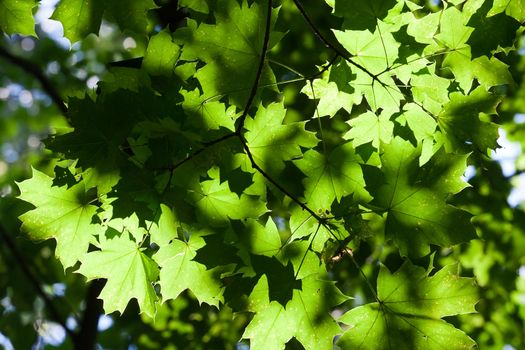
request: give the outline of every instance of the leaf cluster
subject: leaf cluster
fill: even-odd
[[[121,29],[149,36],[139,67],[114,67],[99,84],[96,93],[67,99],[68,131],[50,135],[44,143],[57,159],[53,174],[33,169],[33,177],[20,183],[20,199],[35,206],[21,216],[22,230],[35,240],[56,240],[55,254],[65,268],[91,279],[107,279],[100,296],[106,313],[123,312],[133,298],[143,314],[152,318],[187,290],[200,302],[252,317],[242,335],[253,349],[282,349],[294,338],[306,349],[331,349],[335,341],[342,349],[439,348],[465,349],[475,345],[474,340],[442,318],[475,312],[478,294],[473,278],[461,277],[456,264],[442,264],[435,272],[432,260],[437,251],[478,238],[470,213],[453,201],[468,186],[462,178],[468,163],[484,157],[497,146],[497,111],[506,90],[515,86],[506,62],[517,48],[525,15],[519,1],[445,0],[436,9],[410,0],[326,1],[338,27],[319,29],[300,0],[293,0],[293,14],[302,18],[333,57],[309,76],[289,66],[279,47],[292,27],[281,11],[291,4],[244,0],[180,1],[190,17],[177,30],[149,28],[148,11],[157,6],[149,1],[103,3],[61,0],[52,16],[63,24],[66,37],[75,42],[98,30],[103,17],[114,18]],[[33,1],[7,1],[0,4],[0,30],[31,35]],[[365,246],[386,247],[404,261],[394,272],[379,258],[376,284],[356,256]],[[345,286],[337,265],[343,260],[356,267],[356,277],[367,290],[372,302],[352,307],[353,286]],[[294,115],[284,88],[297,83],[312,113]],[[13,22],[6,12],[15,12],[21,21]]]

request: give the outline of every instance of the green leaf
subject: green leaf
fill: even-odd
[[[451,50],[446,55],[443,63],[443,67],[447,67],[451,70],[459,84],[465,91],[470,89],[472,82],[472,72],[470,71],[471,49],[467,42],[474,29],[466,25],[468,21],[468,17],[462,13],[455,7],[450,7],[443,11],[441,15],[439,32],[434,39],[441,47]]]
[[[51,18],[52,19],[60,21],[62,23],[64,30],[64,36],[70,40],[72,44],[82,39],[89,34],[92,33],[98,34],[101,23],[104,10],[104,0],[61,0],[58,4]]]
[[[448,54],[443,61],[443,67],[449,68],[453,73],[461,87],[467,92],[470,88],[475,77],[481,85],[488,89],[493,86],[513,84],[514,82],[508,70],[508,66],[497,59],[493,57],[489,59],[485,56],[479,57],[471,61],[471,54],[469,48],[463,48]]]
[[[289,239],[289,241],[297,240],[309,236],[309,249],[319,253],[323,251],[327,241],[329,240],[336,241],[341,241],[346,238],[347,234],[340,222],[333,220],[329,222],[329,224],[324,225],[320,223],[309,213],[301,208],[297,207],[292,212],[290,218],[290,230],[292,234]],[[330,212],[326,211],[318,211],[317,214],[321,217],[325,217]]]
[[[294,289],[292,298],[284,307],[276,301],[268,301],[268,283],[265,276],[260,278],[250,297],[249,310],[256,312],[255,316],[247,327],[243,335],[243,339],[250,339],[250,349],[284,349],[285,344],[294,336],[307,350],[314,349],[328,349],[333,347],[333,338],[340,332],[340,328],[329,314],[331,308],[349,299],[335,287],[333,282],[322,279],[318,274],[313,274],[301,280],[302,284],[301,290]]]
[[[177,219],[173,211],[169,207],[164,204],[160,205],[161,212],[159,220],[157,225],[152,225],[150,229],[150,237],[151,241],[161,247],[167,245],[172,240],[178,236],[179,230],[180,228],[177,224]]]
[[[415,266],[407,261],[399,270],[392,274],[385,266],[381,265],[377,285],[377,297],[379,302],[358,307],[349,311],[338,320],[350,327],[339,340],[337,344],[344,348],[361,349],[372,349],[376,350],[397,348],[426,349],[471,349],[476,343],[464,333],[439,318],[475,312],[474,306],[478,299],[476,286],[473,278],[462,278],[457,275],[457,266],[453,265],[446,266],[431,276],[423,268]]]
[[[475,28],[468,42],[472,49],[472,53],[474,57],[485,55],[489,56],[494,53],[503,51],[506,48],[512,47],[515,43],[516,37],[516,31],[520,28],[520,24],[517,20],[502,13],[490,15],[488,15],[491,9],[492,1],[485,1],[481,7],[471,16],[468,25]],[[510,0],[507,4],[510,5]],[[524,7],[522,2],[522,8]]]
[[[454,50],[460,50],[469,46],[465,44],[474,30],[475,29],[466,25],[468,21],[468,17],[455,7],[450,7],[441,12],[439,33],[435,36],[435,40],[447,48]]]
[[[152,75],[163,75],[170,77],[173,73],[175,66],[180,54],[180,49],[178,45],[173,42],[170,33],[162,31],[155,35],[150,39],[142,65],[147,72]]]
[[[449,196],[458,192],[468,186],[460,178],[466,167],[466,156],[447,154],[443,151],[437,152],[423,167],[419,167],[420,148],[415,148],[407,141],[395,136],[390,144],[384,144],[381,148],[381,156],[383,180],[379,181],[371,177],[365,177],[367,188],[374,199],[371,204],[386,213],[385,233],[386,237],[392,239],[399,248],[402,255],[421,256],[429,253],[429,244],[436,244],[442,246],[448,246],[467,241],[477,237],[474,228],[470,222],[471,215],[446,203]]]
[[[281,249],[277,257],[282,264],[286,266],[290,263],[292,264],[294,272],[294,277],[297,279],[302,279],[306,277],[319,272],[321,267],[321,262],[317,253],[312,247],[308,241],[304,240],[298,240],[292,241],[292,236],[287,243],[281,247]]]
[[[438,12],[436,13],[431,13],[427,15],[420,18],[414,17],[408,24],[407,29],[407,33],[412,36],[413,36],[416,41],[420,43],[430,44],[434,42],[434,37],[438,29],[439,25],[440,17],[440,13]]]
[[[439,128],[444,132],[445,139],[444,144],[447,151],[452,152],[466,148],[465,142],[471,142],[480,152],[487,153],[488,149],[495,149],[497,146],[498,130],[498,126],[485,118],[481,119],[484,114],[496,114],[496,106],[500,103],[502,96],[487,92],[484,88],[479,87],[468,95],[464,95],[458,91],[450,95],[450,102],[446,104],[438,117]]]
[[[420,75],[413,75],[410,82],[414,99],[415,102],[419,102],[425,109],[436,115],[439,113],[443,105],[449,100],[448,93],[448,88],[450,84],[450,80],[431,74],[424,74]]]
[[[306,203],[312,210],[330,210],[332,204],[334,200],[341,201],[342,196],[352,196],[357,201],[368,201],[371,199],[368,193],[364,188],[365,184],[362,171],[360,165],[362,161],[355,151],[350,143],[346,143],[332,150],[328,155],[324,155],[314,150],[310,150],[305,153],[303,158],[295,162],[296,166],[307,176],[303,181],[305,186],[305,195]]]
[[[322,79],[317,79],[313,81],[312,85],[308,84],[304,86],[301,92],[307,95],[311,99],[318,99],[319,101],[316,112],[321,116],[328,116],[332,117],[342,108],[351,114],[353,104],[354,105],[358,105],[361,101],[361,96],[348,93],[349,92],[341,91],[336,82],[332,81],[331,70],[329,74],[324,74]]]
[[[352,140],[352,145],[355,147],[370,142],[377,150],[381,142],[385,143],[389,143],[392,137],[394,127],[394,123],[390,119],[391,114],[388,112],[383,112],[378,116],[374,113],[369,111],[347,121],[351,128],[343,137],[348,140]]]
[[[200,189],[190,192],[186,199],[197,208],[197,216],[203,223],[207,223],[213,226],[223,226],[228,224],[230,219],[256,218],[265,213],[267,209],[264,202],[258,200],[255,196],[251,196],[244,194],[240,196],[230,190],[227,182],[220,182],[219,168],[213,168],[207,173],[212,179],[201,182]]]
[[[488,12],[487,16],[492,16],[502,12],[505,12],[507,15],[512,17],[522,23],[525,21],[525,4],[520,0],[494,0],[492,9]]]
[[[145,90],[140,92],[119,89],[114,92],[99,96],[95,102],[89,98],[81,99],[71,98],[69,102],[68,115],[74,128],[71,132],[60,135],[53,135],[45,141],[48,148],[65,155],[69,159],[78,159],[78,165],[83,168],[98,167],[107,171],[116,167],[120,160],[127,156],[122,150],[122,146],[127,144],[133,128],[140,122],[146,119],[155,119],[160,115],[171,115],[179,112],[174,106],[164,101],[151,90]],[[141,128],[143,132],[149,129]]]
[[[259,65],[264,39],[264,29],[266,25],[266,5],[254,3],[250,5],[244,0],[241,6],[236,0],[218,0],[214,14],[216,24],[202,24],[188,32],[181,32],[183,47],[181,59],[188,60],[200,59],[206,63],[204,67],[198,70],[195,76],[201,84],[205,98],[220,98],[225,95],[229,97],[231,102],[240,108],[244,108],[252,86],[255,80],[257,69]],[[276,80],[269,66],[265,62],[258,86],[266,86],[275,84]],[[280,34],[273,32],[268,50],[278,41]],[[272,13],[272,28],[278,13],[276,8]]]
[[[305,122],[296,122],[282,125],[286,112],[282,103],[272,103],[266,108],[260,106],[254,118],[247,118],[245,124],[246,130],[245,137],[254,159],[256,163],[271,174],[278,173],[284,169],[284,161],[296,159],[302,157],[302,152],[301,147],[308,148],[314,147],[318,141],[314,133],[305,130]]]
[[[350,28],[362,30],[366,29],[373,31],[376,27],[378,20],[383,20],[388,16],[390,11],[395,13],[399,13],[399,8],[395,8],[396,0],[379,0],[363,1],[359,0],[357,1],[336,1],[335,3],[334,14],[341,17],[344,17],[346,26]]]
[[[482,15],[475,15],[468,21],[468,17],[452,6],[443,12],[440,25],[440,33],[435,37],[437,42],[451,50],[444,58],[443,67],[450,69],[458,81],[463,90],[469,91],[474,78],[478,79],[479,83],[487,88],[494,86],[514,83],[506,65],[494,57],[481,56],[498,50],[498,46],[506,47],[513,42],[506,42],[510,36],[508,31],[513,34],[518,29],[518,24],[504,15],[488,18]],[[511,21],[514,29],[505,21]],[[467,21],[476,28],[466,25]]]
[[[132,298],[136,299],[142,312],[150,317],[154,317],[156,308],[157,296],[152,284],[158,279],[159,271],[156,263],[144,253],[136,239],[141,238],[142,234],[138,228],[126,227],[121,234],[110,239],[101,239],[100,246],[101,250],[88,253],[81,259],[81,265],[77,272],[85,276],[90,280],[100,278],[108,279],[99,297],[104,301],[104,312],[109,313],[116,311],[123,313],[128,303]],[[131,239],[131,235],[135,236],[135,240]]]
[[[36,36],[35,28],[35,23],[32,12],[36,4],[36,0],[2,0],[0,3],[0,30],[9,35],[16,34]]]
[[[31,210],[20,216],[22,223],[21,230],[29,235],[34,240],[55,239],[57,243],[56,254],[65,268],[73,266],[88,249],[89,244],[93,237],[103,232],[100,225],[92,224],[92,219],[98,208],[90,204],[91,200],[84,183],[80,182],[69,188],[67,186],[57,187],[52,185],[53,179],[45,174],[33,168],[33,177],[18,184],[21,192],[19,198],[34,205],[36,208]]]
[[[434,136],[437,126],[437,121],[419,106],[413,103],[409,103],[404,106],[404,110],[402,116],[406,121],[409,127],[412,131],[419,145],[421,145],[421,154],[419,160],[420,166],[424,165],[438,149],[435,146]]]
[[[154,0],[113,0],[106,3],[106,10],[113,18],[119,26],[122,32],[129,30],[136,33],[143,34],[147,33],[148,19],[146,15],[147,11],[156,7]]]
[[[242,226],[242,231],[238,233],[241,243],[251,254],[260,255],[271,257],[275,255],[280,251],[282,244],[279,232],[273,220],[269,217],[266,222],[266,225],[264,226],[254,220],[246,220]]]
[[[489,60],[485,55],[472,60],[471,68],[472,72],[471,73],[472,77],[477,79],[479,83],[487,89],[494,86],[503,85],[511,85],[515,83],[509,71],[509,66],[492,56]]]
[[[204,128],[207,130],[217,130],[222,127],[234,131],[235,129],[234,123],[235,119],[235,108],[231,107],[227,109],[224,104],[218,101],[211,101],[207,99],[199,93],[198,89],[191,91],[182,90],[181,93],[184,97],[183,108],[191,117],[189,123],[197,129]]]
[[[368,70],[371,74],[379,74],[391,67],[398,56],[398,50],[400,45],[394,38],[390,31],[390,26],[381,23],[374,32],[349,30],[341,31],[334,31],[336,38],[354,57],[355,61]]]
[[[207,3],[206,0],[180,0],[179,2],[179,6],[182,7],[187,7],[199,12],[205,13],[209,13],[209,8]]]
[[[187,289],[191,290],[200,303],[205,303],[218,307],[219,303],[223,301],[222,292],[222,284],[219,278],[221,271],[217,268],[207,270],[205,266],[193,260],[196,255],[196,251],[205,245],[203,238],[193,234],[187,242],[176,239],[172,240],[168,245],[163,245],[158,252],[153,255],[154,260],[160,265],[160,279],[159,283],[163,300],[176,299],[180,293]]]

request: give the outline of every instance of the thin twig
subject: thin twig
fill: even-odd
[[[185,163],[191,160],[200,154],[207,149],[214,145],[238,135],[235,133],[230,133],[211,141],[207,142],[205,142],[203,147],[197,150],[182,160],[175,164],[171,166],[162,169],[173,171]]]
[[[242,114],[239,119],[239,123],[236,129],[236,132],[239,136],[244,124],[244,123],[257,92],[265,61],[270,37],[271,18],[273,7],[273,0],[268,0],[267,13],[266,21],[266,25],[259,63],[255,79],[252,86],[249,96]]]
[[[41,69],[37,65],[30,61],[24,58],[16,56],[7,51],[4,47],[0,46],[0,57],[2,57],[8,61],[34,76],[40,83],[44,91],[52,100],[65,117],[68,108],[62,99],[60,95],[51,82],[44,74]]]
[[[288,191],[263,170],[255,161],[252,154],[246,141],[242,136],[241,140],[244,149],[248,157],[253,168],[256,170],[272,184],[277,188],[284,194],[297,204],[304,210],[311,214],[317,221],[322,222],[325,220],[317,214],[304,203],[297,198]]]
[[[340,56],[344,58],[347,62],[363,71],[375,80],[379,81],[376,75],[372,73],[364,67],[351,59],[351,55],[332,44],[319,30],[313,22],[307,13],[302,4],[299,0],[293,0],[293,1],[300,13],[314,33],[324,45],[328,48],[332,50]]]

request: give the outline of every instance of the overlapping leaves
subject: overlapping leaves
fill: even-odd
[[[452,197],[468,186],[461,180],[470,151],[485,154],[496,147],[497,127],[492,121],[502,96],[497,93],[513,83],[502,54],[516,47],[515,37],[501,41],[505,47],[479,43],[481,14],[505,27],[505,33],[517,33],[517,21],[523,21],[523,11],[517,1],[493,1],[491,7],[478,1],[447,2],[436,13],[409,1],[327,1],[344,23],[333,31],[337,56],[322,72],[305,83],[302,91],[318,106],[314,115],[287,114],[287,100],[275,92],[277,80],[267,58],[283,34],[273,31],[278,22],[279,9],[266,1],[221,0],[217,2],[183,1],[197,16],[175,33],[164,31],[152,33],[140,71],[115,70],[106,83],[101,83],[98,97],[68,100],[72,131],[49,138],[47,147],[69,161],[73,179],[68,186],[35,170],[32,179],[20,183],[21,198],[37,207],[21,216],[24,230],[34,239],[56,239],[58,256],[65,267],[79,266],[77,271],[90,279],[108,279],[101,296],[106,312],[121,311],[135,298],[143,312],[153,317],[159,302],[177,298],[187,289],[200,301],[219,307],[225,303],[254,315],[243,335],[253,349],[281,349],[294,337],[307,349],[331,349],[336,335],[344,333],[329,313],[347,299],[325,271],[345,255],[356,264],[348,240],[369,240],[394,249],[408,261],[394,275],[382,264],[378,275],[377,301],[351,310],[338,320],[350,326],[338,342],[345,348],[377,349],[404,348],[470,348],[473,340],[440,318],[474,311],[476,295],[472,280],[458,277],[454,266],[446,266],[432,276],[406,259],[429,254],[434,246],[449,247],[476,238],[470,214],[450,204]],[[103,17],[119,12],[129,15],[115,19],[120,26],[140,33],[147,28],[146,10],[154,5],[149,1],[117,2],[107,5],[62,0],[53,15],[63,23],[66,35],[74,42],[97,30]],[[0,6],[0,26],[4,32],[21,31],[31,34],[25,23],[21,29],[3,16],[9,5],[27,17],[28,3],[7,2]],[[372,215],[383,218],[385,238],[365,224]],[[134,76],[133,86],[121,86],[130,75]]]
[[[471,214],[445,203],[450,195],[459,192],[468,185],[459,178],[466,168],[465,161],[466,157],[446,154],[442,151],[438,153],[424,166],[419,166],[420,149],[414,147],[408,142],[396,137],[391,143],[383,146],[381,150],[382,174],[382,180],[370,179],[367,184],[374,199],[371,204],[380,210],[385,211],[387,216],[386,220],[385,233],[388,238],[392,238],[399,248],[402,255],[423,255],[429,252],[428,244],[436,244],[442,246],[448,246],[458,243],[467,241],[476,237],[474,229],[470,223]]]
[[[410,263],[406,263],[398,270],[392,274],[385,266],[381,266],[377,283],[377,296],[378,302],[361,306],[351,310],[338,320],[350,327],[337,342],[345,349],[375,349],[410,348],[441,349],[445,348],[454,349],[470,349],[475,345],[474,341],[463,332],[440,318],[448,316],[475,312],[474,306],[477,302],[477,290],[473,279],[458,277],[457,272],[457,266],[453,265],[446,266],[431,276],[425,269],[415,266]]]

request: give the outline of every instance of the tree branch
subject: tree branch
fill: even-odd
[[[17,264],[34,288],[37,293],[42,299],[52,319],[63,327],[68,336],[73,340],[75,339],[76,335],[72,330],[67,327],[65,320],[55,307],[52,301],[44,291],[40,285],[40,283],[30,269],[28,265],[16,246],[9,233],[5,231],[4,227],[0,225],[0,235],[4,241],[17,263]]]
[[[0,56],[14,65],[19,67],[24,71],[34,76],[40,83],[45,93],[51,98],[55,105],[56,105],[63,115],[66,115],[67,111],[67,107],[62,99],[60,95],[51,82],[44,74],[41,69],[37,65],[30,61],[24,58],[16,56],[7,51],[4,47],[0,46]]]
[[[235,134],[240,140],[253,168],[257,171],[284,194],[290,198],[302,208],[311,214],[315,218],[320,221],[323,221],[317,214],[284,188],[263,170],[255,161],[242,132],[246,118],[259,86],[259,83],[266,56],[270,34],[271,19],[272,11],[272,0],[268,0],[265,34],[257,73],[254,81],[245,107],[239,121]],[[330,64],[331,65],[335,61],[335,57]]]
[[[97,279],[91,282],[87,290],[85,298],[85,307],[80,328],[74,339],[74,344],[75,350],[94,350],[96,346],[96,342],[98,331],[98,321],[100,316],[103,312],[103,305],[102,300],[98,299],[100,293],[105,284],[105,280]]]

